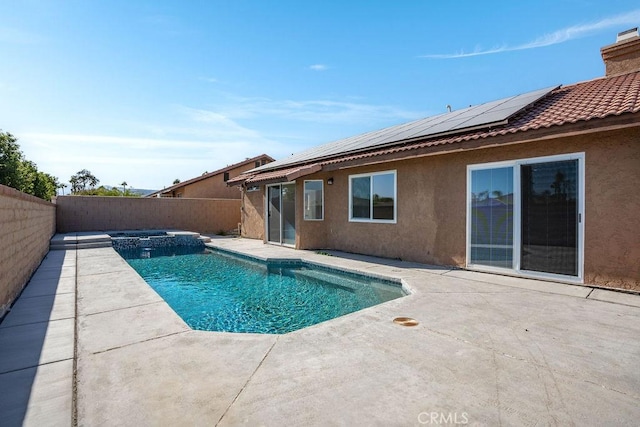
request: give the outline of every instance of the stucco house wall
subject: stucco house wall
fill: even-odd
[[[614,287],[640,290],[640,247],[638,243],[640,224],[640,200],[637,196],[640,182],[640,129],[614,131],[424,157],[331,171],[309,175],[296,181],[297,211],[296,247],[300,249],[332,249],[433,264],[462,267],[466,266],[466,193],[467,165],[561,154],[585,152],[585,247],[584,251],[585,283]],[[348,222],[348,175],[397,169],[397,224]],[[305,179],[324,179],[325,221],[303,221],[303,183]],[[265,186],[261,186],[260,197],[253,196],[245,200],[245,212],[252,212],[244,219],[252,223],[243,236],[264,239],[263,211]],[[326,185],[329,177],[333,178],[333,185]]]
[[[210,198],[233,199],[238,199],[241,197],[241,193],[237,187],[227,187],[223,174],[220,174],[195,182],[189,184],[176,191],[176,193],[181,193],[181,197],[186,198]],[[230,177],[236,176],[249,169],[236,168],[235,172],[230,172]]]
[[[225,174],[227,179],[231,179],[243,173],[256,167],[257,164],[264,164],[274,161],[269,155],[261,155],[210,173],[206,173],[201,176],[190,179],[160,191],[158,191],[146,196],[147,198],[151,197],[200,198],[241,199],[241,193],[238,187],[229,187],[225,178]]]
[[[265,197],[264,185],[259,191],[243,192],[241,208],[241,236],[244,237],[265,240],[265,226],[263,221],[264,217]]]

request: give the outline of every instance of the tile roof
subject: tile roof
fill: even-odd
[[[492,129],[419,141],[411,144],[335,158],[321,164],[332,164],[362,158],[448,144],[460,143],[474,140],[491,138],[495,136],[511,134],[596,119],[601,119],[611,116],[616,116],[627,113],[640,113],[640,71],[615,77],[597,79],[558,88],[531,107],[514,116],[507,125]]]
[[[491,138],[496,136],[514,134],[545,128],[550,128],[583,121],[587,121],[625,114],[640,112],[640,71],[612,77],[605,77],[561,87],[554,89],[545,97],[511,117],[506,124],[492,128],[466,132],[450,135],[401,141],[395,146],[375,149],[359,153],[350,153],[336,156],[332,158],[316,162],[315,164],[326,165],[425,148]],[[256,183],[286,176],[285,172],[297,169],[289,165],[288,169],[249,172],[236,178],[236,183],[241,183],[243,179]],[[640,116],[637,120],[640,127]]]
[[[273,171],[268,171],[261,173],[253,173],[249,172],[236,177],[227,181],[227,185],[237,185],[242,183],[253,184],[283,182],[288,182],[309,174],[317,172],[321,170],[321,166],[318,162],[310,165],[301,165],[285,169],[281,169]]]
[[[255,161],[260,160],[264,158],[269,160],[270,162],[275,160],[272,157],[265,154],[260,155],[252,158],[248,158],[240,162],[238,162],[212,172],[205,173],[200,176],[184,181],[182,181],[169,187],[156,191],[144,196],[147,197],[153,197],[159,194],[169,193],[177,189],[185,186],[223,173],[244,165],[255,163]]]

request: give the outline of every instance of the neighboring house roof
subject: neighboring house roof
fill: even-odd
[[[302,164],[323,166],[385,155],[391,155],[411,150],[426,149],[474,141],[481,142],[498,136],[518,134],[543,129],[548,129],[558,135],[564,131],[555,127],[640,112],[640,71],[612,77],[605,77],[549,90],[530,105],[526,105],[507,119],[505,123],[475,130],[463,129],[453,134],[439,134],[416,138],[401,139],[384,147],[364,149],[356,153],[348,149],[329,158],[310,158],[297,164],[280,161],[247,172],[229,181],[229,185],[245,183],[257,183],[267,181],[284,180],[291,171]],[[351,138],[330,143],[337,146],[342,141],[347,143]],[[640,118],[636,117],[631,121],[640,126]],[[279,163],[283,169],[274,171]],[[364,135],[376,135],[375,131]],[[597,128],[598,124],[594,122],[593,128]],[[392,130],[398,127],[393,127],[386,130]],[[264,179],[268,173],[269,179]]]
[[[255,162],[264,158],[271,162],[275,160],[273,158],[265,154],[261,154],[261,155],[230,165],[216,171],[203,174],[202,175],[179,183],[158,191],[146,195],[145,197],[154,197],[160,194],[170,193],[171,192],[188,185],[214,176],[219,175],[245,165],[252,164],[255,166]]]

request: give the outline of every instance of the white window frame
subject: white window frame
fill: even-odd
[[[585,152],[574,153],[513,160],[469,165],[467,167],[467,184],[466,193],[467,203],[466,226],[466,268],[471,270],[541,279],[547,279],[570,283],[584,283],[584,259],[585,201]],[[578,242],[577,246],[578,256],[578,275],[574,276],[543,272],[523,270],[520,268],[521,252],[521,192],[520,165],[561,161],[578,160],[578,202],[577,206],[579,218],[578,227]],[[502,168],[511,166],[513,170],[514,205],[513,212],[513,261],[512,268],[505,268],[475,264],[470,264],[471,254],[471,233],[472,183],[471,179],[472,171],[488,169]]]
[[[324,221],[324,180],[320,179],[318,180],[304,180],[303,185],[303,221]],[[307,182],[321,182],[321,218],[306,218],[305,214],[307,210],[306,187]]]
[[[398,205],[397,186],[397,170],[388,170],[386,171],[349,175],[349,180],[348,217],[349,222],[379,223],[396,224],[397,222],[397,209]],[[381,219],[373,219],[373,177],[379,175],[389,175],[390,173],[393,177],[394,203],[393,217],[394,216],[393,220]],[[370,177],[372,181],[370,187],[370,214],[369,218],[353,218],[352,191],[352,180],[355,178],[361,178],[364,177]]]

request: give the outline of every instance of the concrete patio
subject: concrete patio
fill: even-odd
[[[300,258],[321,264],[399,278],[413,291],[409,296],[282,336],[192,331],[111,247],[51,251],[0,326],[0,411],[3,425],[367,425],[471,424],[476,425],[637,425],[640,413],[640,296],[607,290],[471,272],[342,253],[327,255],[266,245],[256,240],[215,238],[211,245],[263,258]],[[391,321],[400,315],[415,318],[421,324],[404,328]]]

